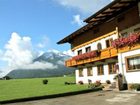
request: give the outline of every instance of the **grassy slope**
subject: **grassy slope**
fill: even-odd
[[[58,77],[54,78],[48,78],[49,81],[47,85],[44,85],[42,82],[43,78],[33,79],[23,79],[9,80],[5,81],[7,80],[0,80],[0,101],[5,100],[9,100],[13,99],[29,97],[40,96],[54,94],[68,92],[72,91],[83,90],[87,88],[87,86],[83,85],[64,85],[64,82],[67,81],[75,81],[75,78],[73,77]]]

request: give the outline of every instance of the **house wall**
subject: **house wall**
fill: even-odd
[[[84,76],[83,74],[83,77],[79,77],[79,70],[78,69],[75,71],[76,75],[76,83],[80,82],[78,81],[83,81],[84,83],[88,83],[89,78],[91,81],[92,79],[92,83],[93,83],[99,80],[102,82],[100,83],[106,83],[106,80],[110,80],[111,82],[115,81],[113,79],[116,74],[109,74],[108,68],[108,64],[104,64],[104,75],[99,75],[97,74],[98,70],[97,72],[97,66],[94,65],[92,68],[93,74],[93,76],[87,76],[87,67],[84,67],[83,72]]]
[[[128,72],[126,70],[126,63],[125,58],[131,56],[138,54],[140,54],[140,49],[136,49],[138,50],[128,51],[130,52],[120,53],[118,56],[119,68],[119,72],[123,74],[124,74],[125,78],[126,78],[126,82],[130,84],[135,83],[140,83],[140,78],[139,80],[140,75],[140,71]]]
[[[107,80],[111,80],[109,81],[113,82],[113,79],[116,74],[109,74],[108,71],[108,65],[107,61],[106,63],[101,62],[97,62],[92,65],[93,76],[88,76],[87,73],[87,68],[86,64],[85,66],[82,66],[83,70],[83,77],[79,77],[79,72],[78,68],[75,72],[76,76],[76,83],[80,82],[78,81],[83,81],[84,83],[88,83],[88,79],[92,80],[92,82],[97,82],[95,81],[99,80],[103,83],[107,82],[105,81]],[[82,54],[83,53],[87,52],[85,51],[86,47],[87,47],[91,46],[91,50],[97,50],[97,44],[100,43],[101,43],[102,47],[102,49],[106,49],[107,48],[106,45],[106,40],[110,39],[111,37],[114,41],[115,38],[116,40],[118,36],[115,34],[112,35],[107,37],[100,40],[99,40],[87,45],[75,50],[74,53],[76,55],[78,55],[78,50],[82,50]],[[97,65],[99,65],[102,64],[104,65],[104,75],[98,75],[97,72]],[[108,61],[108,62],[112,62],[113,60],[111,59],[109,60]],[[115,62],[117,62],[116,60]]]
[[[93,76],[87,76],[87,68],[85,65],[84,70],[84,75],[83,77],[79,77],[79,72],[77,68],[76,73],[76,80],[77,84],[79,80],[80,82],[80,80],[84,82],[84,83],[88,83],[88,79],[92,80],[92,82],[94,82],[98,80],[102,80],[100,81],[104,83],[107,81],[105,80],[111,80],[109,81],[113,82],[114,75],[117,75],[115,74],[109,74],[108,71],[108,63],[104,64],[104,73],[106,74],[99,76],[97,74],[97,69],[96,65],[98,65],[98,63],[96,63],[95,65],[94,63],[92,70],[93,68]],[[118,56],[118,61],[115,61],[119,63],[119,72],[126,75],[127,82],[130,83],[140,83],[140,80],[136,79],[137,78],[139,77],[140,73],[140,72],[126,72],[125,63],[125,59],[123,59],[127,56],[138,54],[140,54],[140,48],[139,50],[131,51],[123,53],[119,53]],[[105,38],[92,43],[88,45],[82,47],[78,49],[77,48],[74,52],[76,56],[79,49],[80,51],[82,48],[82,52],[85,53],[85,48],[89,46],[91,46],[91,50],[97,50],[97,43],[101,42],[100,43],[102,44],[102,48],[105,49],[106,47],[106,43],[104,42],[108,39],[112,38],[114,39],[112,40],[117,39],[117,35],[115,34],[112,35]],[[120,32],[121,33],[127,32],[128,33],[133,33],[135,29],[140,27],[140,24],[137,24]],[[131,79],[133,78],[131,77],[137,77],[135,78]]]
[[[140,23],[137,24],[131,27],[125,29],[120,32],[120,37],[121,35],[121,34],[125,33],[130,34],[128,33],[133,33],[135,29],[139,29],[140,32]]]
[[[76,37],[71,41],[71,46],[72,44],[73,48],[78,46],[89,41],[98,37],[106,34],[115,30],[117,26],[120,32],[121,31],[134,25],[139,23],[140,21],[139,15],[138,6],[136,6],[134,7],[129,10],[128,10],[120,15],[119,15],[112,19],[107,22],[104,23],[99,26],[96,26],[89,30],[85,32],[84,32],[80,35]],[[124,20],[123,20],[120,22],[118,22],[118,18],[122,16],[124,15]],[[99,30],[99,32],[95,33],[94,32],[95,30]]]
[[[102,49],[108,48],[106,46],[106,40],[110,39],[111,37],[114,41],[115,38],[116,40],[118,36],[115,34],[112,35],[107,37],[100,40],[94,42],[82,47],[75,50],[74,51],[74,55],[78,55],[78,51],[81,50],[82,50],[82,54],[83,53],[87,52],[85,51],[86,47],[87,47],[91,46],[91,52],[93,50],[97,50],[97,44],[100,43],[101,43],[102,47]]]

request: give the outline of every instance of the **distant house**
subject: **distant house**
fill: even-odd
[[[12,78],[8,76],[3,76],[5,77],[0,78],[0,80],[8,80],[12,79]]]
[[[93,82],[100,80],[103,84],[104,82],[105,84],[106,80],[110,80],[112,83],[114,77],[117,73],[121,73],[125,78],[125,82],[128,84],[136,83],[140,83],[140,4],[139,0],[115,0],[109,4],[91,16],[84,20],[87,24],[66,37],[58,42],[58,44],[69,43],[70,43],[71,47],[71,49],[75,54],[75,56],[70,59],[66,61],[66,66],[69,67],[75,67],[77,68],[75,72],[76,74],[76,82],[83,81],[84,83],[88,83],[89,78]]]

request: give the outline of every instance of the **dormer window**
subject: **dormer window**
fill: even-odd
[[[102,50],[102,46],[101,43],[98,43],[97,45],[97,49],[98,51]]]

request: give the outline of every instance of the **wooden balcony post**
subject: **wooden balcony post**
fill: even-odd
[[[118,39],[119,37],[119,30],[117,26],[116,28],[116,33]]]

